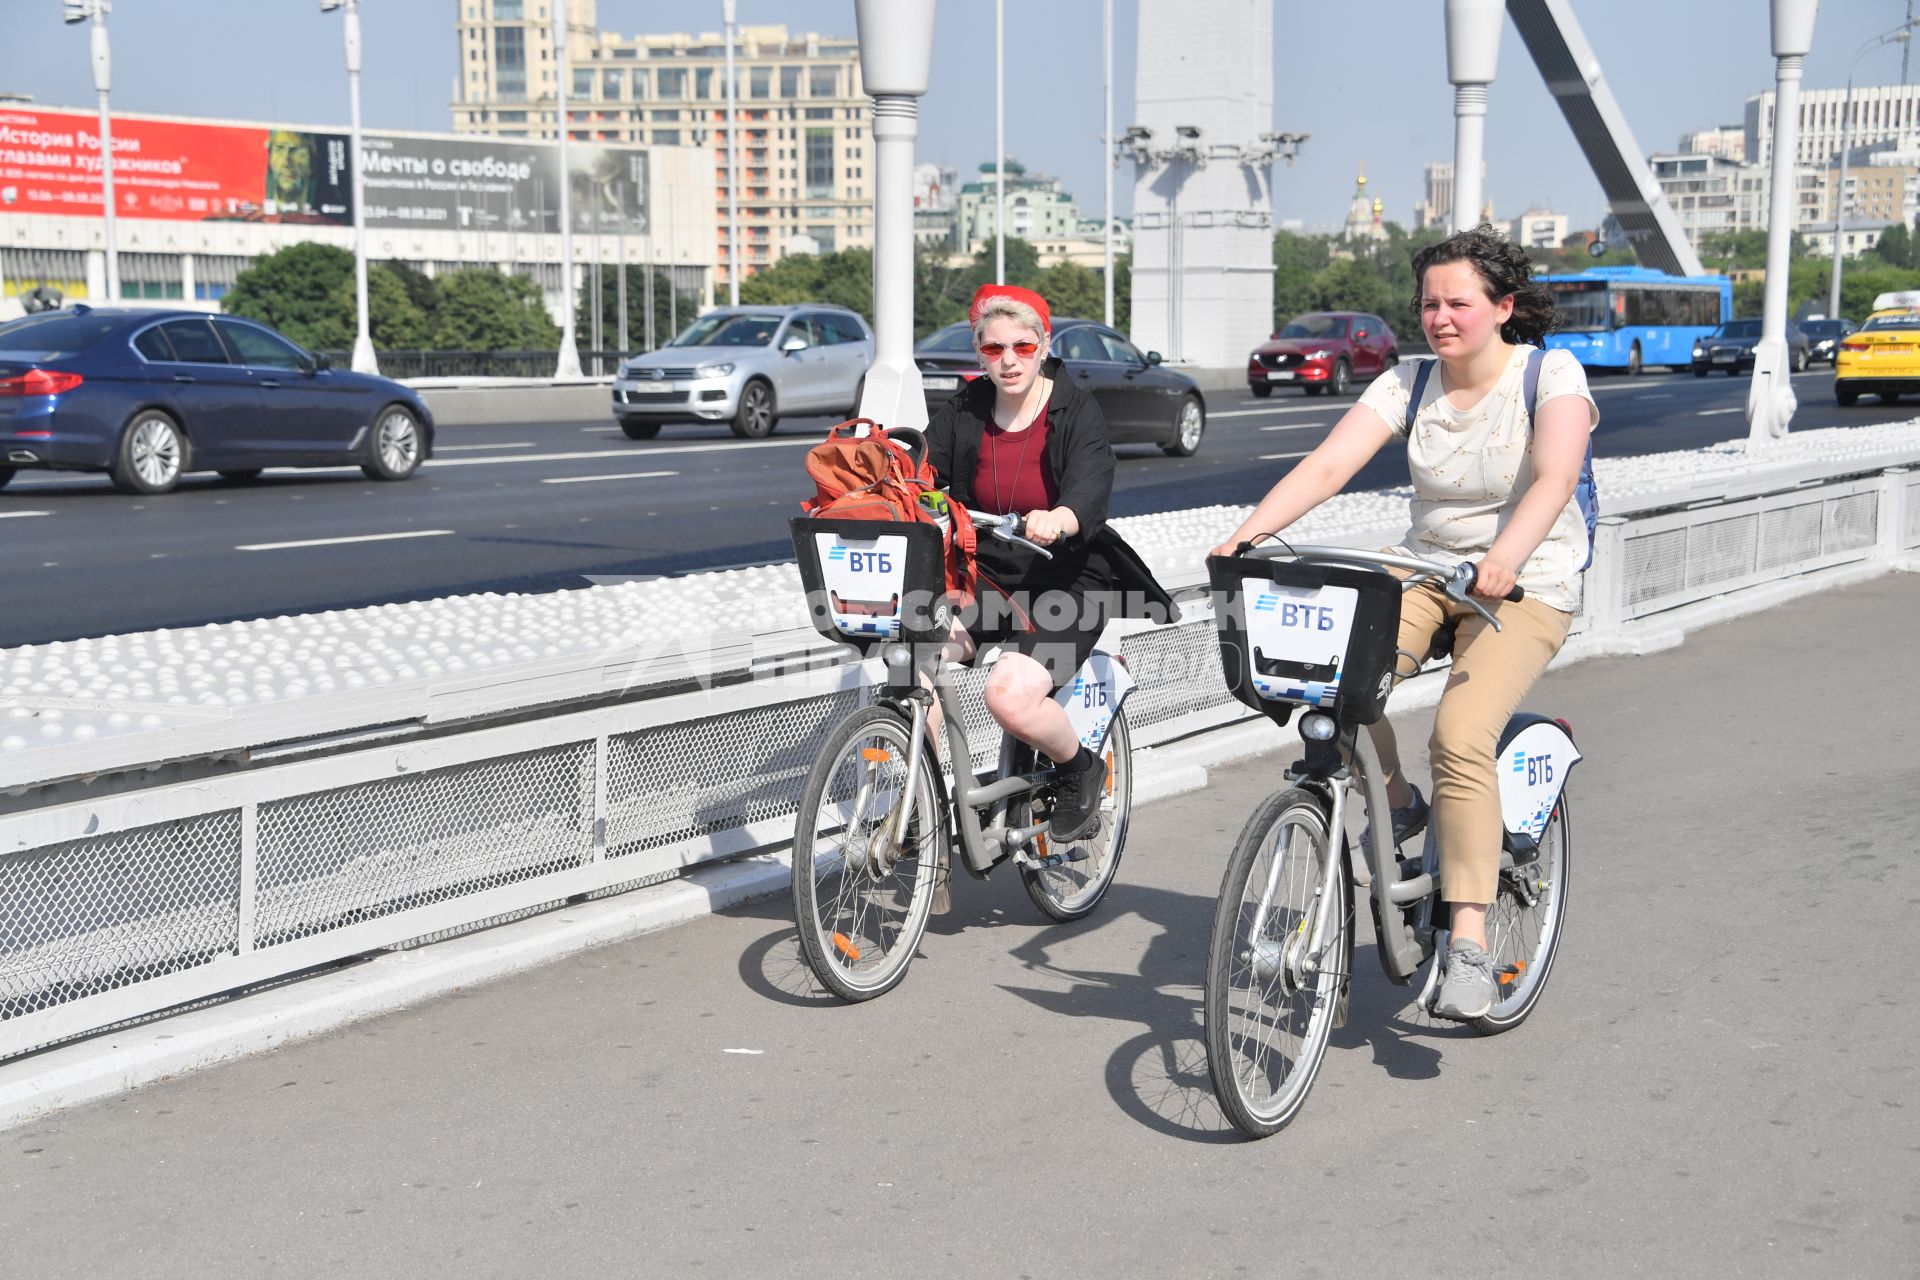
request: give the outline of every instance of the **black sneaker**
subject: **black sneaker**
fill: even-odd
[[[1071,841],[1083,837],[1096,823],[1106,777],[1100,759],[1083,746],[1072,760],[1059,766],[1049,824],[1049,837],[1057,841]]]

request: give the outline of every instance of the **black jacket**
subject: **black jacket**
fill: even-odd
[[[982,537],[983,566],[1006,588],[1070,587],[1080,591],[1108,589],[1123,592],[1119,615],[1172,622],[1178,615],[1177,607],[1137,554],[1106,524],[1115,470],[1109,431],[1102,412],[1092,396],[1064,376],[1060,359],[1052,356],[1042,364],[1041,375],[1052,379],[1045,460],[1059,488],[1059,503],[1073,511],[1080,531],[1054,544],[1051,563]],[[994,409],[995,385],[985,376],[973,380],[934,410],[927,430],[928,458],[941,485],[963,505],[972,506],[981,442]]]

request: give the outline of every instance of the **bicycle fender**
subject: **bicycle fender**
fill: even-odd
[[[1583,758],[1567,728],[1559,721],[1537,714],[1521,713],[1511,718],[1503,731],[1496,753],[1497,774],[1506,846],[1519,862],[1534,854],[1559,801],[1572,767]]]
[[[1081,744],[1097,755],[1102,750],[1114,717],[1136,685],[1124,663],[1104,652],[1095,650],[1076,673],[1072,681],[1055,693],[1054,699],[1065,710]]]

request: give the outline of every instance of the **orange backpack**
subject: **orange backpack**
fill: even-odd
[[[946,591],[957,609],[974,602],[976,531],[965,509],[942,493],[932,509],[921,501],[922,494],[939,493],[933,468],[924,460],[924,440],[915,430],[893,433],[864,417],[833,426],[825,442],[809,450],[805,464],[816,485],[816,497],[802,502],[803,512],[814,518],[928,523],[943,528],[945,547]]]

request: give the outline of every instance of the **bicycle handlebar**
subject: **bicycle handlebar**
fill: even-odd
[[[1431,581],[1439,583],[1448,596],[1472,608],[1499,632],[1502,624],[1470,593],[1477,576],[1477,565],[1474,561],[1445,565],[1419,558],[1347,547],[1316,545],[1277,545],[1256,549],[1249,543],[1241,543],[1235,550],[1241,555],[1264,559],[1288,558],[1337,562],[1375,568],[1397,568],[1408,572],[1408,582]],[[1524,598],[1524,591],[1517,583],[1503,599],[1516,602]]]
[[[1025,538],[1026,518],[1018,513],[998,514],[981,512],[970,508],[968,513],[975,527],[985,531],[999,540],[1017,544],[1036,552],[1045,559],[1051,560],[1054,556],[1048,549]]]

